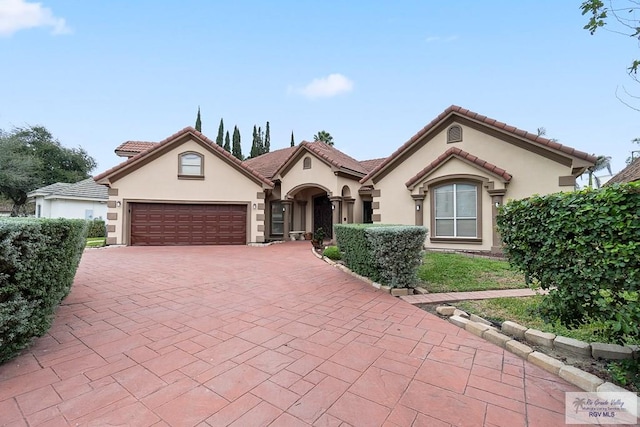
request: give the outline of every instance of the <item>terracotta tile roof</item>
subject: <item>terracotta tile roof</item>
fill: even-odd
[[[125,157],[130,157],[136,154],[144,151],[152,147],[157,144],[156,142],[142,141],[126,141],[119,146],[114,150],[117,155]]]
[[[290,147],[272,151],[254,158],[245,160],[244,163],[269,179],[273,178],[275,173],[289,158],[293,152],[297,150],[297,147]]]
[[[408,181],[405,185],[410,188],[414,186],[418,182],[429,173],[445,162],[451,157],[456,157],[463,160],[478,166],[491,173],[501,178],[506,182],[508,182],[512,179],[512,175],[508,173],[504,169],[485,161],[465,151],[455,147],[451,147]]]
[[[622,170],[615,175],[604,184],[605,186],[616,183],[627,183],[636,181],[640,181],[640,157],[634,160]]]
[[[500,130],[526,140],[532,144],[556,151],[590,162],[596,162],[596,157],[592,155],[558,143],[552,140],[525,131],[479,114],[455,105],[452,105],[440,114],[422,129],[413,136],[359,182],[363,183],[374,176],[392,162],[404,152],[444,120],[451,115],[456,115],[473,120],[489,127]]]
[[[337,168],[354,172],[360,175],[366,175],[368,172],[359,161],[356,160],[332,146],[320,141],[310,142],[304,140],[301,144],[299,144]]]
[[[363,168],[369,172],[373,170],[378,166],[385,160],[386,160],[386,156],[385,158],[380,158],[361,161],[358,162],[363,166]]]
[[[192,127],[186,127],[160,142],[153,145],[145,151],[139,153],[116,166],[92,178],[97,182],[108,178],[117,172],[125,170],[132,165],[139,162],[152,153],[157,151],[170,144],[174,141],[185,135],[190,134],[207,144],[210,150],[215,151],[229,162],[235,165],[240,169],[245,171],[259,181],[273,188],[273,182],[248,165],[238,159],[201,133]]]

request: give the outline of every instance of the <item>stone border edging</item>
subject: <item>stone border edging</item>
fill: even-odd
[[[543,369],[564,379],[585,391],[592,392],[628,392],[628,390],[600,378],[592,374],[570,365],[568,365],[517,340],[515,338],[523,339],[529,344],[568,351],[581,356],[587,355],[583,343],[591,350],[589,356],[608,353],[593,353],[593,345],[623,347],[615,345],[596,343],[589,344],[584,342],[524,327],[514,322],[504,322],[500,330],[487,320],[474,315],[469,315],[453,306],[438,306],[435,311],[440,315],[448,317],[449,322],[468,331],[473,334],[497,345]],[[639,350],[627,347],[623,354],[629,354],[636,358],[640,356]],[[505,323],[508,323],[506,332],[504,327]],[[640,407],[640,396],[638,402]],[[614,352],[610,354],[620,354]]]

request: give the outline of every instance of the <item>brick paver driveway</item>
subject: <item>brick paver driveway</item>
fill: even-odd
[[[59,309],[51,331],[20,357],[0,367],[0,425],[34,425],[281,426],[315,425],[322,426],[446,426],[556,426],[564,423],[564,392],[579,390],[566,382],[434,316],[375,289],[312,256],[308,242],[294,242],[266,247],[196,247],[110,248],[85,251],[72,292]]]

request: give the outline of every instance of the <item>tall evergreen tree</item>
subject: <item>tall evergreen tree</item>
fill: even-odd
[[[293,147],[295,146],[294,134],[292,130],[291,137],[290,146]]]
[[[231,147],[229,131],[226,131],[225,139],[224,144],[224,148],[227,152],[231,152]]]
[[[241,138],[240,133],[237,127],[238,126],[234,126],[232,146],[232,155],[240,160],[244,160],[242,153],[241,144]]]
[[[265,151],[264,150],[263,133],[260,126],[259,128],[258,126],[258,130],[257,137],[258,135],[257,144],[257,150],[259,154],[259,155],[264,154]]]
[[[258,142],[258,132],[256,126],[254,125],[253,129],[253,133],[252,144],[250,152],[250,158],[254,158],[260,155],[259,151]]]
[[[195,129],[200,132],[201,132],[202,123],[201,122],[201,118],[200,107],[198,107],[197,116],[195,124]]]
[[[220,122],[217,136],[216,141],[217,145],[222,146],[223,146],[224,128],[223,119],[221,118]]]
[[[264,152],[262,153],[269,153],[270,151],[270,125],[268,120],[266,123],[266,127],[264,143]]]

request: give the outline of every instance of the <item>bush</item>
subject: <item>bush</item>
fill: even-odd
[[[589,189],[576,192],[537,196],[522,200],[509,202],[500,209],[497,223],[510,263],[525,274],[526,282],[540,285],[544,289],[552,289],[541,308],[541,312],[549,320],[558,319],[567,326],[578,324],[589,319],[603,324],[603,334],[620,343],[637,339],[640,311],[638,307],[638,292],[640,288],[640,258],[637,254],[640,248],[640,183],[621,185],[617,184],[598,190]]]
[[[342,258],[347,266],[356,273],[369,278],[377,283],[380,278],[369,242],[365,235],[365,230],[379,225],[368,224],[336,224],[334,228],[336,235],[336,241],[339,249],[342,253]]]
[[[390,226],[386,227],[369,228],[364,232],[372,249],[372,253],[382,284],[393,287],[414,287],[417,279],[416,275],[417,269],[422,261],[422,252],[427,232],[427,228],[415,226]]]
[[[349,225],[335,225],[337,243],[345,263],[351,270],[376,282],[393,287],[415,286],[415,273],[422,259],[422,249],[427,231],[425,227],[384,225],[378,224],[347,224]]]
[[[332,260],[339,260],[341,259],[341,255],[340,251],[337,246],[329,246],[324,250],[323,255],[324,256]]]
[[[33,337],[42,336],[50,328],[55,308],[68,295],[86,242],[87,222],[83,220],[51,219],[12,219],[0,219],[0,363],[9,360],[30,343]]]
[[[100,219],[96,219],[88,221],[88,225],[87,238],[91,238],[106,237],[106,225],[104,220]]]

